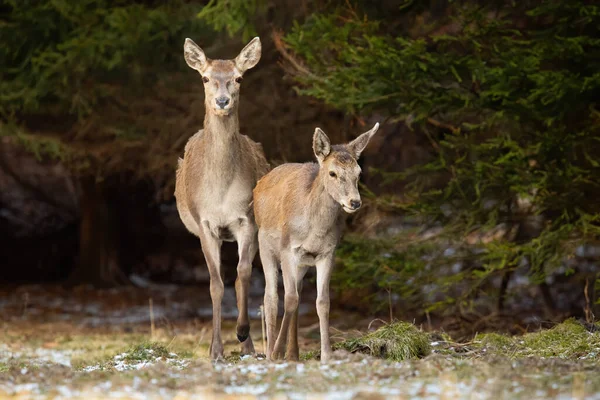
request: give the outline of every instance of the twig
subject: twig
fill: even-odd
[[[266,356],[267,352],[266,345],[265,328],[265,324],[264,305],[261,305],[260,308],[261,321],[262,331],[262,336],[263,352]]]
[[[368,324],[367,330],[371,330],[371,327],[374,322],[378,321],[382,323],[384,324],[382,325],[388,325],[385,321],[379,318],[377,318],[373,320]]]
[[[149,310],[150,314],[151,330],[151,340],[154,340],[155,334],[155,326],[154,319],[153,306],[153,302],[152,298],[149,298]]]
[[[168,350],[169,348],[173,343],[175,340],[177,336],[175,335],[166,347]]]
[[[427,122],[436,127],[441,128],[447,129],[453,132],[453,133],[457,133],[461,130],[458,128],[452,125],[445,123],[439,121],[432,118],[427,118]]]
[[[286,60],[299,72],[312,78],[318,80],[323,80],[311,72],[292,56],[288,51],[286,46],[283,41],[281,32],[274,30],[272,34],[273,41],[277,50],[283,57]]]
[[[440,147],[436,141],[433,138],[427,129],[426,127],[423,131],[433,148],[439,153],[441,152]]]
[[[391,288],[387,288],[388,295],[389,311],[390,323],[394,322],[393,321],[393,313],[392,296],[391,292],[392,294]]]
[[[586,322],[590,324],[594,323],[594,315],[591,309],[590,303],[589,292],[589,278],[586,278],[584,290],[585,302],[586,302],[585,306],[585,310]]]
[[[360,18],[357,13],[351,5],[349,0],[347,0],[345,1],[348,8],[352,15],[358,20],[360,20]]]
[[[433,330],[432,327],[431,319],[429,311],[425,311],[428,326],[428,330],[431,331]]]

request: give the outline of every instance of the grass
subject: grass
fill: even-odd
[[[136,334],[98,334],[96,335],[77,335],[60,337],[56,340],[59,344],[60,348],[67,350],[71,350],[75,352],[71,362],[75,369],[80,369],[86,366],[97,364],[104,365],[113,359],[114,355],[123,353],[140,343],[144,343],[146,339],[144,335]]]
[[[320,350],[312,350],[314,351],[301,352],[299,357],[300,359],[300,361],[308,361],[317,359],[320,355]]]
[[[550,329],[528,334],[523,337],[523,341],[521,348],[517,350],[517,354],[527,357],[535,356],[540,357],[554,357],[572,359],[594,354],[597,356],[600,351],[600,333],[596,332],[590,332],[582,325],[574,320],[570,319]]]
[[[416,358],[421,358],[429,354],[431,350],[430,345],[429,336],[420,330],[412,324],[404,322],[395,322],[381,327],[375,331],[356,338],[347,339],[341,342],[336,344],[335,349],[341,348],[351,352],[360,352],[374,356],[396,361],[401,361]]]
[[[490,354],[502,354],[514,358],[531,358],[536,357],[547,358],[554,357],[562,359],[575,360],[581,358],[589,358],[596,359],[600,354],[600,332],[591,332],[584,326],[572,318],[549,329],[526,334],[520,337],[510,337],[495,333],[480,334],[475,337],[474,344],[476,349],[485,350]]]
[[[573,319],[549,329],[520,336],[506,336],[494,333],[477,335],[470,343],[459,344],[442,332],[425,333],[410,323],[398,322],[384,326],[375,331],[353,336],[346,334],[347,339],[335,345],[335,349],[343,349],[358,353],[351,356],[340,354],[343,361],[324,367],[314,360],[300,365],[293,363],[270,363],[253,359],[241,360],[232,325],[225,353],[229,362],[213,367],[207,356],[208,343],[193,325],[183,326],[177,332],[158,330],[153,341],[143,332],[118,333],[64,332],[50,329],[42,336],[13,334],[20,347],[36,350],[41,342],[46,348],[75,355],[86,366],[99,366],[91,372],[85,372],[72,361],[73,368],[39,362],[29,350],[22,355],[0,360],[0,397],[23,384],[37,382],[42,393],[61,395],[55,388],[64,385],[73,390],[82,390],[82,398],[106,397],[104,386],[109,381],[113,391],[133,390],[146,396],[155,394],[159,387],[168,396],[182,398],[200,393],[207,398],[220,398],[221,390],[233,390],[235,396],[259,388],[266,388],[265,396],[275,396],[285,391],[309,394],[369,387],[374,390],[387,390],[391,388],[406,398],[413,398],[422,392],[424,397],[441,392],[448,398],[459,398],[464,393],[487,393],[489,398],[527,399],[532,398],[555,398],[558,394],[580,398],[600,392],[600,382],[596,378],[600,370],[600,359],[595,352],[600,346],[600,332],[591,332]],[[318,338],[305,343],[306,352],[301,353],[301,361],[319,359]],[[144,363],[144,368],[116,369],[125,363],[130,367]],[[432,348],[436,354],[429,355],[431,341],[439,342]],[[90,356],[105,358],[96,363]],[[194,362],[181,362],[183,358],[193,358]]]
[[[160,357],[165,358],[169,358],[169,352],[163,344],[155,342],[143,342],[145,343],[138,344],[134,346],[127,351],[122,359],[125,361],[152,361]]]
[[[499,352],[510,352],[514,350],[515,344],[515,340],[511,337],[496,333],[487,333],[483,334],[477,334],[474,339],[477,348],[486,349],[486,351]]]

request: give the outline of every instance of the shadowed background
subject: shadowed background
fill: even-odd
[[[176,163],[188,138],[203,126],[203,91],[200,76],[186,66],[182,52],[185,37],[193,38],[210,58],[233,58],[252,36],[260,35],[263,45],[262,61],[243,79],[240,110],[241,132],[262,143],[271,164],[313,160],[311,138],[318,125],[337,143],[352,139],[379,120],[384,126],[364,153],[362,187],[365,206],[348,224],[332,284],[335,306],[441,324],[451,329],[475,331],[490,327],[510,330],[543,320],[575,316],[593,321],[598,283],[599,185],[600,11],[592,1],[509,2],[447,1],[177,1],[32,1],[0,0],[0,237],[1,281],[11,288],[20,283],[61,283],[107,287],[152,281],[205,287],[208,278],[197,239],[186,232],[175,210],[173,194]],[[234,245],[224,248],[225,274],[230,283],[235,273],[236,253]],[[260,293],[261,272],[253,272]]]

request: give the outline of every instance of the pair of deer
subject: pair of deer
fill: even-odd
[[[261,146],[239,132],[238,110],[240,85],[244,72],[258,64],[261,54],[261,44],[258,37],[252,40],[234,60],[209,60],[199,46],[189,39],[185,41],[184,56],[188,65],[200,73],[204,82],[206,115],[203,129],[191,137],[185,147],[184,158],[178,161],[175,195],[180,216],[189,231],[199,237],[210,275],[210,291],[213,308],[213,332],[209,355],[214,360],[224,357],[221,335],[221,306],[224,289],[220,268],[220,249],[223,241],[237,241],[239,257],[235,287],[239,314],[236,331],[243,353],[254,353],[248,317],[248,294],[252,265],[258,245],[266,282],[264,301],[267,333],[267,358],[297,360],[299,356],[297,337],[299,296],[302,288],[302,280],[309,267],[316,266],[318,295],[316,304],[320,325],[322,363],[331,358],[329,331],[329,285],[334,259],[334,251],[340,239],[342,224],[342,210],[351,214],[360,208],[361,202],[357,186],[360,172],[357,159],[378,128],[378,124],[346,145],[331,145],[328,136],[317,127],[313,139],[313,147],[318,163],[284,164],[270,171]],[[275,341],[278,302],[277,283],[279,264],[282,270],[285,292],[284,315],[279,334]]]

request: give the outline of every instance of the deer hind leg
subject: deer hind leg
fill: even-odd
[[[257,237],[255,229],[252,225],[246,225],[241,233],[237,236],[239,259],[237,270],[237,277],[235,285],[238,311],[238,315],[236,331],[238,340],[242,343],[242,354],[254,354],[255,350],[250,335],[250,328],[248,312],[248,299],[252,268],[252,262],[256,254],[257,248]]]
[[[330,359],[332,350],[331,349],[329,333],[329,315],[330,307],[329,286],[333,264],[333,253],[330,256],[318,261],[316,266],[317,280],[317,298],[316,305],[320,326],[321,348],[321,362],[328,362]]]
[[[278,337],[272,355],[274,359],[282,359],[284,356],[284,352],[286,347],[290,326],[293,316],[297,311],[299,303],[299,298],[297,280],[297,270],[296,265],[291,262],[291,258],[289,255],[285,255],[282,259],[282,272],[284,284],[284,290],[285,294],[284,301],[284,314]]]
[[[278,293],[277,289],[278,277],[278,260],[268,246],[263,244],[259,237],[260,249],[260,256],[265,278],[264,310],[265,314],[267,342],[266,356],[268,360],[271,360],[275,342],[277,325],[278,303]]]
[[[289,329],[286,353],[286,359],[290,361],[299,361],[298,330],[298,312],[299,306],[298,306],[292,317]],[[303,283],[303,279],[305,275],[308,270],[308,267],[299,267],[297,270],[297,282],[298,302],[300,302],[301,295]]]
[[[210,280],[210,290],[213,309],[213,331],[210,349],[210,358],[214,360],[223,358],[223,353],[224,349],[221,337],[221,314],[222,300],[224,292],[224,285],[221,277],[220,264],[220,255],[221,241],[213,236],[208,229],[199,229],[202,250],[209,270]]]

